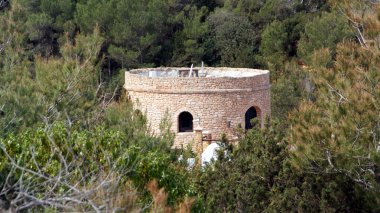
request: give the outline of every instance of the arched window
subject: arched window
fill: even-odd
[[[178,118],[178,131],[181,132],[192,132],[193,130],[193,116],[188,112],[181,112]]]
[[[246,130],[251,129],[255,126],[253,124],[252,126],[251,120],[257,117],[257,112],[255,108],[256,107],[251,107],[246,111],[245,116],[245,128]]]

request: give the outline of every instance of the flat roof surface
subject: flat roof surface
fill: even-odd
[[[137,69],[129,71],[131,74],[135,74],[143,76],[155,78],[156,77],[160,78],[161,77],[167,77],[171,78],[176,77],[212,77],[216,78],[221,77],[230,77],[234,78],[245,77],[251,77],[264,74],[268,74],[269,72],[268,70],[264,70],[244,68],[239,68],[217,67],[203,67],[205,68],[198,67],[194,67],[191,72],[189,67],[160,67],[159,68],[155,68]]]

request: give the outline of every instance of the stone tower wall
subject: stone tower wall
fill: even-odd
[[[194,127],[200,126],[203,130],[207,130],[212,134],[213,138],[220,138],[222,133],[226,133],[228,137],[233,138],[234,129],[240,124],[244,127],[245,121],[245,113],[251,106],[255,107],[260,120],[264,119],[266,115],[270,115],[270,95],[269,72],[265,72],[254,76],[244,77],[152,77],[135,74],[144,70],[137,70],[130,72],[126,72],[124,87],[136,108],[147,114],[148,121],[153,132],[158,134],[160,121],[167,113],[172,123],[171,130],[176,133],[175,146],[186,146],[192,143],[194,137],[193,132],[178,132],[178,117],[181,112],[186,111],[192,114],[194,121]],[[231,68],[214,68],[221,72],[233,69]]]

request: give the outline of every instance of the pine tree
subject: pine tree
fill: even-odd
[[[352,29],[349,26],[349,22],[341,13],[334,12],[330,13],[322,13],[319,17],[315,17],[313,20],[305,25],[305,31],[302,36],[298,44],[298,55],[304,62],[309,64],[311,62],[311,58],[314,51],[323,48],[329,48],[332,53],[335,54],[335,47],[337,44],[345,39],[349,39],[353,37]]]
[[[315,102],[305,101],[301,104],[299,111],[293,114],[294,118],[291,133],[296,162],[308,171],[316,173],[327,173],[343,174],[362,187],[376,193],[379,188],[380,142],[379,138],[380,132],[380,52],[378,40],[380,35],[380,22],[379,17],[380,11],[378,5],[368,3],[365,12],[359,16],[355,16],[360,9],[347,8],[345,4],[338,6],[346,9],[346,16],[356,17],[356,21],[364,26],[360,30],[358,36],[365,35],[365,42],[358,43],[353,41],[345,41],[337,46],[335,57],[331,55],[331,51],[324,49],[313,53],[313,65],[309,70],[316,87]],[[335,58],[334,64],[330,63],[332,58]]]
[[[261,212],[265,210],[269,204],[269,199],[271,195],[271,188],[275,183],[278,175],[282,167],[282,163],[287,156],[286,147],[286,141],[283,141],[283,136],[276,131],[276,125],[267,125],[263,130],[257,129],[253,129],[248,132],[245,138],[241,140],[231,155],[227,157],[223,149],[220,153],[218,161],[206,168],[201,177],[199,184],[199,190],[206,207],[203,211],[212,212]]]

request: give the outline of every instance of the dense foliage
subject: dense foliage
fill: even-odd
[[[335,1],[319,0],[191,0],[0,0],[0,210],[29,211],[47,209],[53,211],[152,211],[161,212],[187,209],[191,205],[194,212],[379,212],[380,120],[380,53],[379,49],[380,21],[380,7],[378,1],[348,0]],[[151,136],[144,115],[132,108],[122,89],[124,71],[138,67],[199,65],[202,61],[208,66],[251,67],[269,69],[271,74],[272,117],[266,121],[265,128],[243,132],[238,129],[241,138],[238,146],[230,147],[226,155],[222,149],[217,161],[204,168],[186,169],[186,163],[177,161],[180,153],[184,158],[195,155],[189,150],[172,150],[173,135],[169,130],[170,124],[164,118],[162,135]]]
[[[260,130],[249,131],[239,144],[231,155],[226,158],[223,152],[216,163],[204,170],[199,180],[199,194],[204,204],[202,212],[326,212],[344,211],[348,212],[369,211],[378,211],[376,198],[378,194],[374,191],[370,192],[355,183],[353,179],[342,174],[333,173],[326,173],[318,174],[298,169],[292,165],[291,154],[288,150],[289,144],[280,133],[278,123]]]

